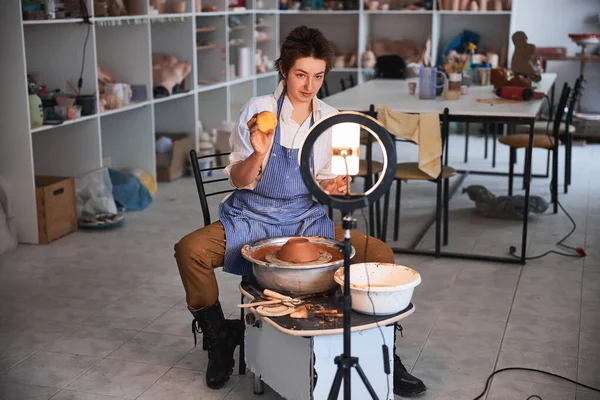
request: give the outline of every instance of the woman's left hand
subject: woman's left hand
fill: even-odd
[[[346,176],[338,176],[335,178],[327,179],[320,181],[320,185],[323,189],[323,190],[329,194],[346,194],[348,185],[347,186]]]

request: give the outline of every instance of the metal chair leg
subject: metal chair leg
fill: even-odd
[[[398,241],[399,231],[400,206],[401,192],[401,183],[402,181],[398,179],[397,181],[396,179],[396,200],[394,224],[394,241]]]
[[[555,143],[553,151],[553,155],[552,178],[552,192],[553,210],[554,214],[558,213],[558,158],[559,154],[558,150],[559,146],[558,140],[559,139],[555,138]]]
[[[246,371],[245,354],[245,338],[244,338],[241,343],[239,347],[239,371],[238,371],[240,375],[245,375]],[[240,317],[243,324],[245,324],[244,309],[245,308],[241,308],[240,313]],[[241,298],[241,302],[239,303],[243,304],[244,300],[244,296],[242,293]]]
[[[443,232],[443,246],[448,246],[449,226],[449,179],[444,179],[443,200],[444,213]]]
[[[442,211],[442,185],[441,172],[440,175],[436,180],[437,191],[436,196],[436,217],[435,240],[435,257],[439,258],[441,254],[441,233]]]
[[[498,124],[494,124],[493,134],[492,139],[493,137],[492,146],[492,168],[495,168],[496,166],[496,146],[498,130]]]
[[[509,181],[508,196],[512,196],[513,192],[513,188],[514,168],[514,160],[516,157],[516,149],[510,147],[509,152]]]
[[[465,141],[465,145],[464,162],[467,163],[468,161],[468,153],[469,135],[469,124],[467,121],[466,126]]]
[[[487,159],[488,157],[488,142],[489,126],[488,124],[484,124],[484,159]]]
[[[255,395],[260,395],[264,394],[264,385],[259,375],[254,374],[253,381],[253,391]]]
[[[564,179],[564,194],[568,193],[568,187],[571,183],[571,159],[572,137],[567,132],[566,140],[565,155]]]

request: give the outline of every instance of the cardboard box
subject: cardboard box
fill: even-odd
[[[163,136],[171,138],[173,142],[173,146],[171,151],[167,153],[156,153],[156,170],[157,181],[162,182],[168,182],[177,179],[186,174],[189,158],[189,152],[194,146],[194,136],[186,133],[156,133],[156,138]]]
[[[38,239],[40,244],[47,244],[78,229],[75,187],[74,179],[69,177],[45,176],[35,176],[38,231]]]

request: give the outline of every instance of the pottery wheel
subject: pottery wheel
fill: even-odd
[[[272,306],[260,306],[255,309],[261,315],[267,317],[275,317],[288,315],[292,313],[295,309],[292,305],[291,307],[284,305],[276,305]]]
[[[265,256],[265,261],[275,264],[282,265],[296,265],[301,266],[323,264],[327,263],[332,260],[332,255],[328,252],[324,250],[320,250],[320,254],[321,254],[319,258],[315,260],[310,262],[294,263],[281,260],[277,257],[277,251],[269,253]]]

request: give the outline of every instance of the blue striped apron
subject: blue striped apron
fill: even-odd
[[[299,149],[290,149],[280,145],[280,125],[278,122],[269,160],[261,178],[254,190],[239,189],[234,191],[230,197],[222,203],[219,209],[219,217],[225,229],[226,246],[223,269],[229,273],[246,276],[252,275],[252,264],[241,256],[241,248],[246,244],[250,244],[262,239],[286,236],[320,236],[330,238],[334,238],[334,225],[322,206],[314,200],[302,180],[298,164]],[[286,94],[284,90],[279,99],[277,107],[277,117],[279,122],[282,105]],[[311,115],[311,127],[314,121]],[[311,154],[311,163],[314,163]]]

